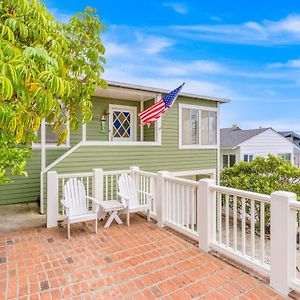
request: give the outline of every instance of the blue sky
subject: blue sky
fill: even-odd
[[[107,62],[104,75],[105,79],[172,89],[186,81],[184,91],[211,96],[229,98],[232,102],[221,107],[221,127],[230,127],[234,122],[242,128],[272,127],[278,130],[289,130],[300,131],[300,3],[294,0],[278,1],[259,1],[255,0],[241,1],[225,0],[213,1],[170,1],[166,0],[134,1],[109,0],[105,1],[88,0],[74,1],[44,0],[52,13],[60,20],[67,20],[70,15],[83,10],[85,6],[95,7],[107,28],[102,37],[106,50]]]

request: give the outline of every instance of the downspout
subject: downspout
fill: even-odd
[[[43,214],[44,212],[44,173],[46,166],[46,141],[45,130],[46,126],[45,123],[45,119],[43,119],[41,123],[41,128],[40,126],[41,134],[41,164],[40,183],[40,213]]]
[[[218,101],[217,106],[217,179],[216,177],[218,186],[220,183],[220,104]]]

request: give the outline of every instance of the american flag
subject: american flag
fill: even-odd
[[[141,121],[141,125],[150,124],[156,122],[166,110],[172,106],[178,96],[179,93],[185,83],[183,83],[183,84],[174,90],[167,94],[159,101],[150,107],[140,113],[139,114],[140,119]]]

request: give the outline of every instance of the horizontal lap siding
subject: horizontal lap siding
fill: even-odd
[[[35,201],[38,199],[40,190],[40,170],[41,166],[40,155],[40,150],[33,150],[31,158],[29,159],[25,168],[28,174],[28,177],[22,176],[15,176],[11,179],[14,181],[5,185],[0,185],[0,205],[7,204],[21,203]],[[47,163],[49,164],[63,154],[65,150],[47,150]]]
[[[289,153],[293,153],[294,145],[289,141],[271,129],[269,129],[252,138],[247,141],[243,142],[240,147],[241,149],[241,159],[242,161],[245,154],[251,154],[255,157],[260,156],[267,157],[269,153],[277,156],[280,154]]]
[[[212,101],[199,100],[180,97],[175,103],[171,109],[166,112],[162,119],[162,146],[82,146],[69,155],[68,157],[56,165],[52,170],[61,173],[86,172],[90,171],[94,168],[101,168],[105,170],[114,170],[127,169],[131,166],[137,166],[144,170],[149,171],[156,172],[160,170],[175,171],[179,171],[213,169],[217,168],[217,149],[178,149],[179,142],[178,137],[179,126],[178,121],[179,112],[178,103],[184,103],[212,107],[216,107],[216,103]],[[93,99],[93,107],[94,121],[87,124],[87,140],[100,140],[99,125],[98,117],[105,112],[99,108],[103,103],[103,98]],[[128,105],[130,101],[122,101],[110,100],[110,103]]]

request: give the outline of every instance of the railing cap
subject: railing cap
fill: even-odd
[[[291,199],[291,198],[296,200],[297,199],[297,195],[294,193],[286,191],[276,191],[272,193],[271,192],[271,197],[274,196],[283,198],[287,198]]]

